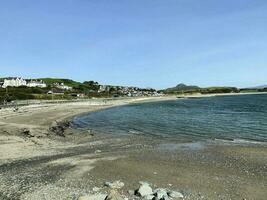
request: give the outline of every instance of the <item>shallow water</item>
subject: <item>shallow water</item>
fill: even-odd
[[[162,137],[180,139],[187,139],[194,141],[212,139],[220,139],[238,141],[258,141],[267,142],[267,95],[262,94],[258,95],[248,95],[226,96],[192,99],[178,99],[174,101],[156,102],[130,105],[113,108],[75,118],[73,122],[75,127],[89,129],[96,132],[115,134],[143,134]]]

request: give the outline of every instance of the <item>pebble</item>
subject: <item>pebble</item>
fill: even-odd
[[[79,198],[76,200],[106,200],[104,199],[108,196],[105,194],[95,194],[93,195],[89,195],[77,197]]]
[[[184,198],[184,195],[182,193],[175,191],[172,191],[168,192],[168,195],[172,198]]]
[[[124,183],[120,181],[116,181],[112,182],[105,182],[105,184],[104,185],[113,189],[119,189],[123,187],[124,187]]]
[[[92,191],[93,190],[95,192],[97,192],[101,190],[101,188],[97,187],[93,187]]]
[[[105,200],[124,200],[124,198],[115,190],[111,190],[109,194],[107,195],[109,196],[106,196]]]

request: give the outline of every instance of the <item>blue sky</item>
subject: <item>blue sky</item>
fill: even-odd
[[[26,78],[49,77],[62,77],[74,79],[79,81],[94,80],[104,84],[131,85],[143,87],[166,88],[181,82],[203,86],[232,86],[243,87],[267,84],[267,0],[140,0],[9,0],[0,0],[0,76],[21,76]]]

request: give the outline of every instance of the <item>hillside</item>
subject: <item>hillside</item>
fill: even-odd
[[[263,85],[259,86],[253,87],[250,89],[262,89],[267,88],[267,85]]]
[[[178,84],[177,86],[172,88],[168,88],[162,91],[166,94],[174,94],[191,93],[200,93],[204,94],[221,93],[235,93],[239,92],[239,89],[235,87],[213,87],[201,88],[197,86],[192,85]]]
[[[172,88],[167,88],[166,91],[170,92],[181,91],[185,91],[196,90],[200,89],[200,87],[192,85],[186,85],[182,83],[181,83],[176,86]]]
[[[81,83],[70,79],[58,78],[40,78],[37,80],[42,80],[44,82],[48,85],[51,85],[57,83],[64,83],[64,85],[65,85],[73,87],[81,85]]]

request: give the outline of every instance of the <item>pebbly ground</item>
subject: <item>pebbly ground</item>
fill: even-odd
[[[0,165],[0,199],[45,199],[76,199],[80,196],[97,193],[108,194],[110,188],[104,186],[104,182],[121,180],[125,185],[118,192],[129,199],[136,199],[137,197],[128,193],[128,190],[137,190],[140,180],[148,183],[154,188],[165,188],[181,192],[186,199],[265,199],[267,182],[267,154],[265,146],[251,145],[231,145],[213,142],[186,143],[182,144],[167,139],[146,137],[141,135],[117,136],[98,134],[89,137],[86,133],[73,133],[64,139],[57,137],[52,139],[68,142],[75,140],[75,144],[64,149],[60,148],[58,152],[24,159],[20,159]]]

